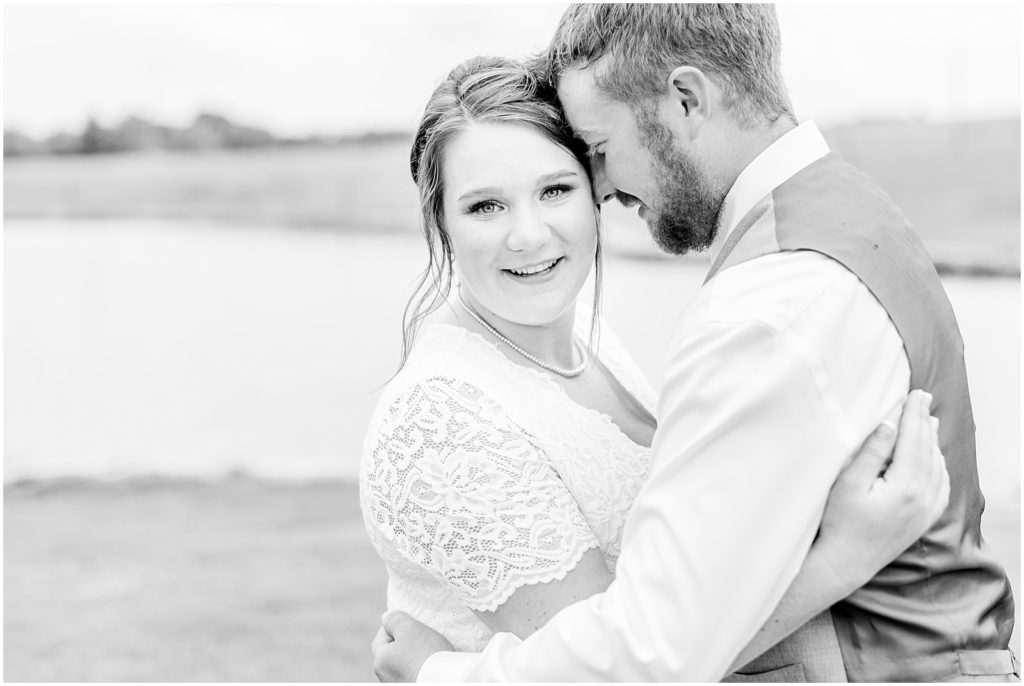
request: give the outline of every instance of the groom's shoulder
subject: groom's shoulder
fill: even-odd
[[[820,253],[808,250],[799,250],[769,254],[734,266],[721,272],[700,291],[692,309],[692,326],[702,321],[719,323],[757,321],[773,329],[784,330],[811,314],[818,314],[825,310],[833,313],[846,307],[852,307],[865,300],[876,303],[870,292],[855,275],[838,262]]]

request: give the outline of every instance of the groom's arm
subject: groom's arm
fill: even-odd
[[[606,592],[565,609],[524,642],[508,634],[497,634],[482,654],[439,653],[426,661],[419,680],[602,681],[717,681],[769,616],[797,572],[814,536],[829,489],[844,461],[906,391],[908,372],[901,342],[877,303],[868,303],[882,313],[865,326],[862,318],[848,330],[839,325],[827,357],[820,356],[816,330],[772,327],[759,320],[702,322],[698,327],[680,325],[667,368],[650,475],[629,516],[615,580]],[[872,407],[857,407],[856,397],[870,397]]]

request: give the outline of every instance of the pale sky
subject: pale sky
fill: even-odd
[[[477,54],[523,56],[544,47],[566,4],[204,5],[200,4],[64,5],[10,4],[3,7],[4,125],[37,136],[80,128],[90,114],[109,126],[133,113],[174,125],[184,125],[204,109],[281,134],[346,133],[370,130],[413,129],[431,90],[455,63]],[[799,118],[829,124],[864,118],[973,119],[1019,115],[1021,10],[1016,2],[993,4],[859,4],[831,3],[779,5],[778,11],[783,39],[783,68]]]

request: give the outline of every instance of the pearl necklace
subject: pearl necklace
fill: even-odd
[[[580,375],[589,365],[589,360],[585,350],[576,338],[573,339],[575,349],[579,351],[583,362],[578,366],[570,369],[566,369],[544,362],[520,347],[499,332],[472,309],[463,299],[459,290],[456,294],[460,304],[467,312],[472,317],[494,336],[518,353],[539,367],[567,378],[573,378]]]

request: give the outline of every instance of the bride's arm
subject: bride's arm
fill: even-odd
[[[561,579],[520,587],[505,602],[492,612],[475,612],[477,616],[494,632],[510,632],[521,638],[526,638],[542,626],[559,611],[579,601],[606,590],[613,578],[606,565],[602,555],[596,547],[585,552],[578,564]]]
[[[522,586],[516,590],[494,611],[473,611],[493,632],[509,632],[523,638],[532,634],[560,610],[574,603],[606,590],[612,579],[602,555],[596,547],[585,551],[578,563],[559,580]],[[441,651],[453,651],[453,647],[444,636],[399,611],[388,611],[382,618],[382,624],[371,644],[374,672],[380,682],[396,682],[415,681],[415,675],[426,656]],[[411,629],[399,648],[393,637],[395,621]],[[415,669],[410,669],[410,664],[415,664]]]
[[[831,491],[818,536],[801,569],[774,612],[733,664],[732,670],[740,668],[782,640],[813,617],[854,592],[925,533],[946,508],[949,495],[949,481],[937,439],[938,420],[929,416],[931,396],[915,390],[908,398],[900,419],[899,408],[869,438],[859,452],[840,474]],[[895,430],[897,417],[899,421],[899,435]]]

